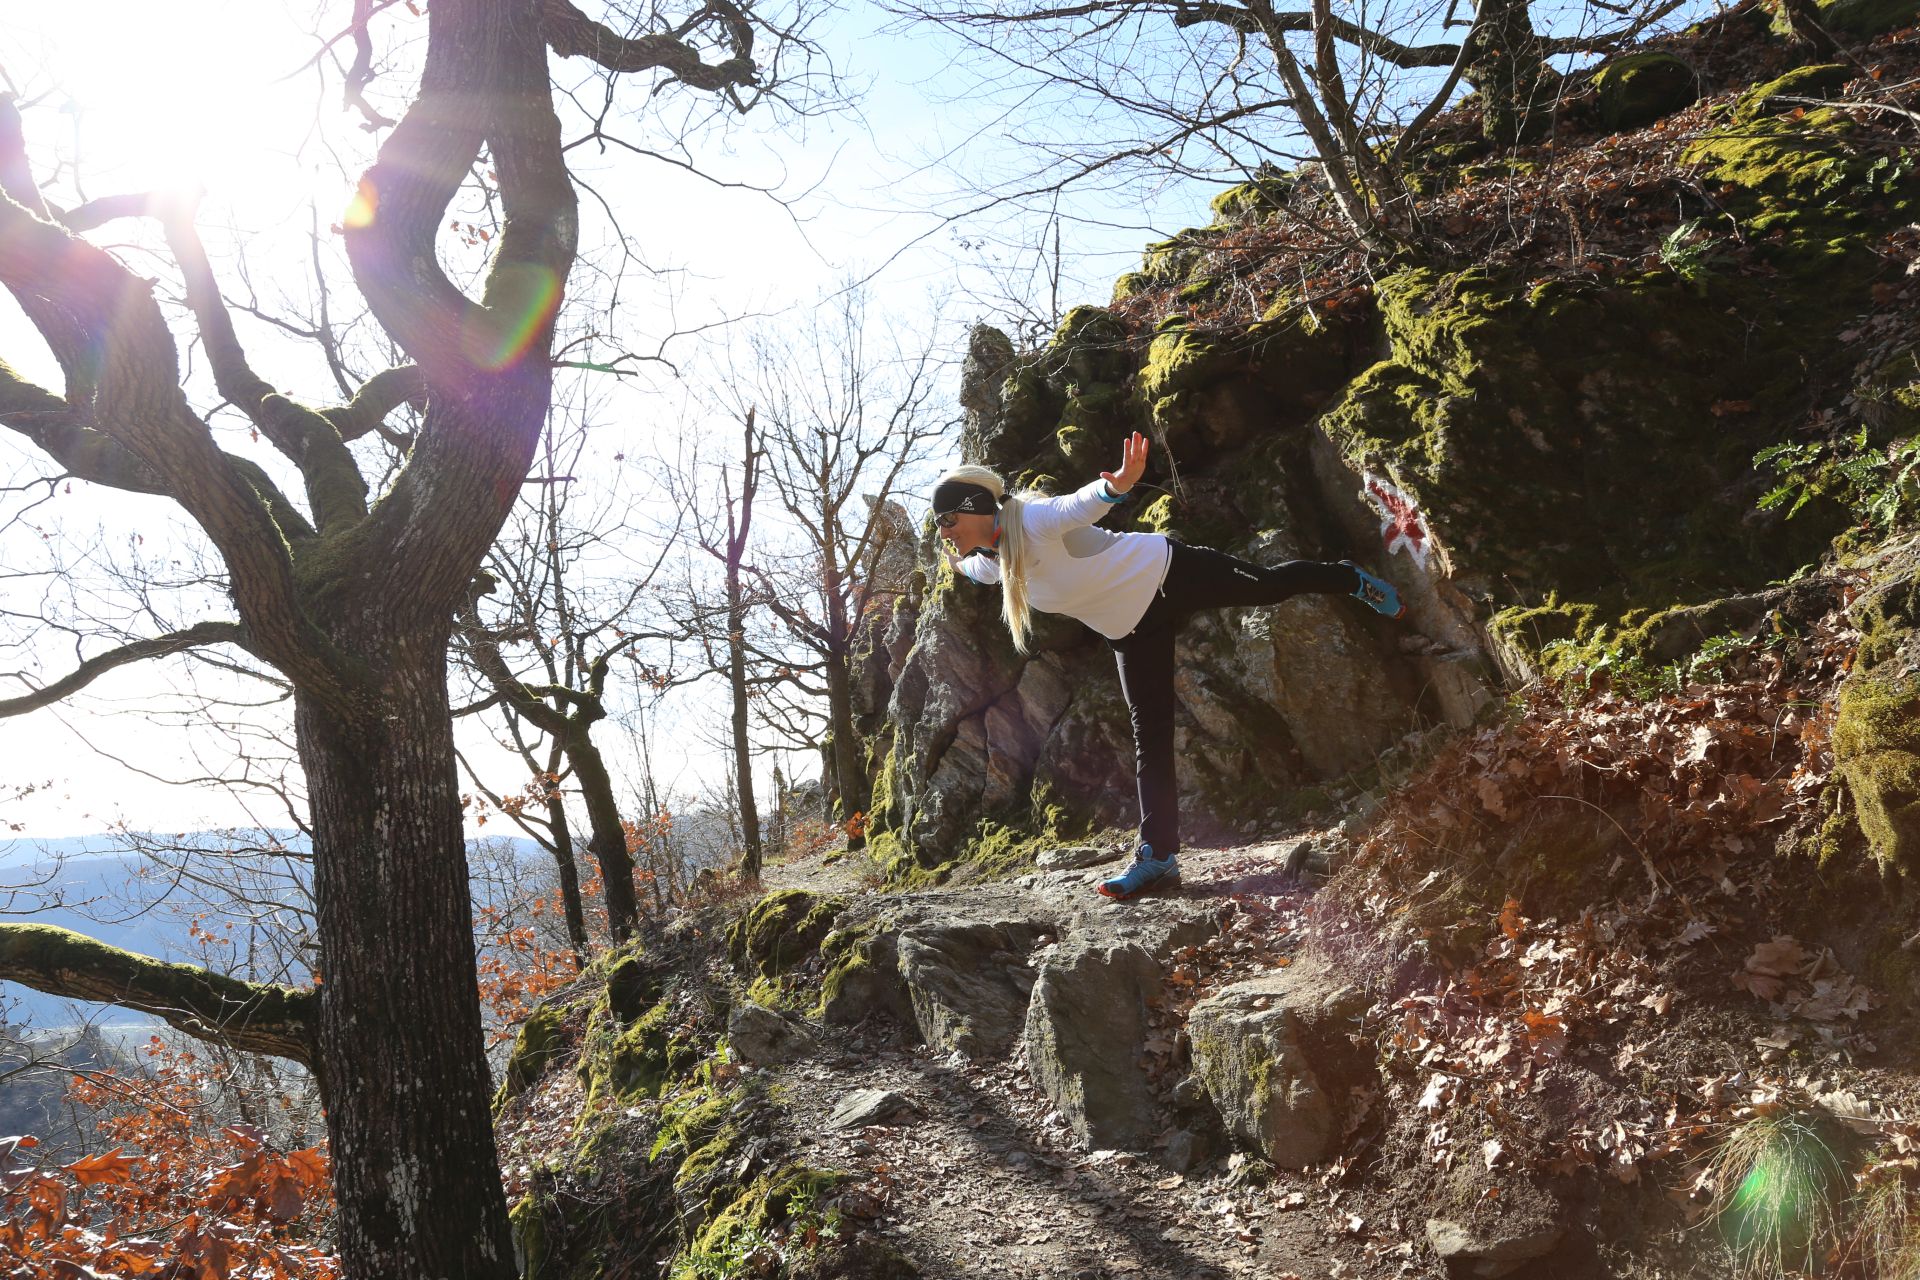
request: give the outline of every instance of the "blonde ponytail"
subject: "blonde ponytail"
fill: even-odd
[[[1026,576],[1027,564],[1024,537],[1024,495],[1017,495],[1003,501],[1000,511],[1000,560],[1002,572],[1002,615],[1018,653],[1026,654],[1031,629]]]
[[[1016,650],[1025,655],[1031,630],[1030,611],[1027,595],[1027,557],[1024,535],[1023,513],[1025,494],[1005,497],[1005,482],[999,474],[985,466],[965,465],[945,473],[938,482],[957,481],[978,485],[989,490],[1000,504],[998,557],[1001,570],[1002,614]]]

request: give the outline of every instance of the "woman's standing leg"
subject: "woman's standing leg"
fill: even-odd
[[[1140,813],[1140,839],[1160,858],[1176,852],[1180,848],[1174,758],[1174,653],[1176,628],[1168,622],[1139,629],[1113,644],[1122,691],[1128,706],[1136,755],[1136,779]]]
[[[1109,897],[1126,899],[1150,888],[1176,886],[1179,882],[1177,855],[1180,842],[1174,748],[1174,644],[1179,618],[1164,607],[1164,599],[1159,599],[1134,632],[1112,643],[1124,696],[1128,704],[1136,755],[1136,784],[1140,815],[1140,843],[1134,860],[1123,874],[1100,883],[1099,892]]]

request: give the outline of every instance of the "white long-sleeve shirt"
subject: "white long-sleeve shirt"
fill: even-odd
[[[1094,526],[1112,507],[1104,480],[1096,480],[1076,492],[1061,497],[1028,499],[1023,504],[1022,523],[1026,549],[1028,602],[1033,609],[1072,616],[1109,639],[1120,639],[1133,631],[1162,584],[1170,558],[1170,543],[1163,534],[1115,533]],[[1001,567],[995,558],[975,552],[958,562],[962,573],[977,582],[990,586],[1001,581]]]

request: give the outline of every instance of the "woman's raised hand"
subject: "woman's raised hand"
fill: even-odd
[[[1142,432],[1134,431],[1123,444],[1123,460],[1117,471],[1101,472],[1102,477],[1115,497],[1127,493],[1142,476],[1147,461],[1148,439]]]

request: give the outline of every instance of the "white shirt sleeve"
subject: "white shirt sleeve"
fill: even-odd
[[[958,562],[959,571],[974,581],[983,585],[995,585],[1001,581],[1001,567],[997,559],[976,553],[964,558]]]
[[[1027,536],[1035,538],[1057,538],[1072,529],[1097,523],[1119,500],[1109,497],[1104,479],[1096,479],[1075,492],[1061,497],[1031,499],[1026,502],[1023,514],[1023,528]]]

